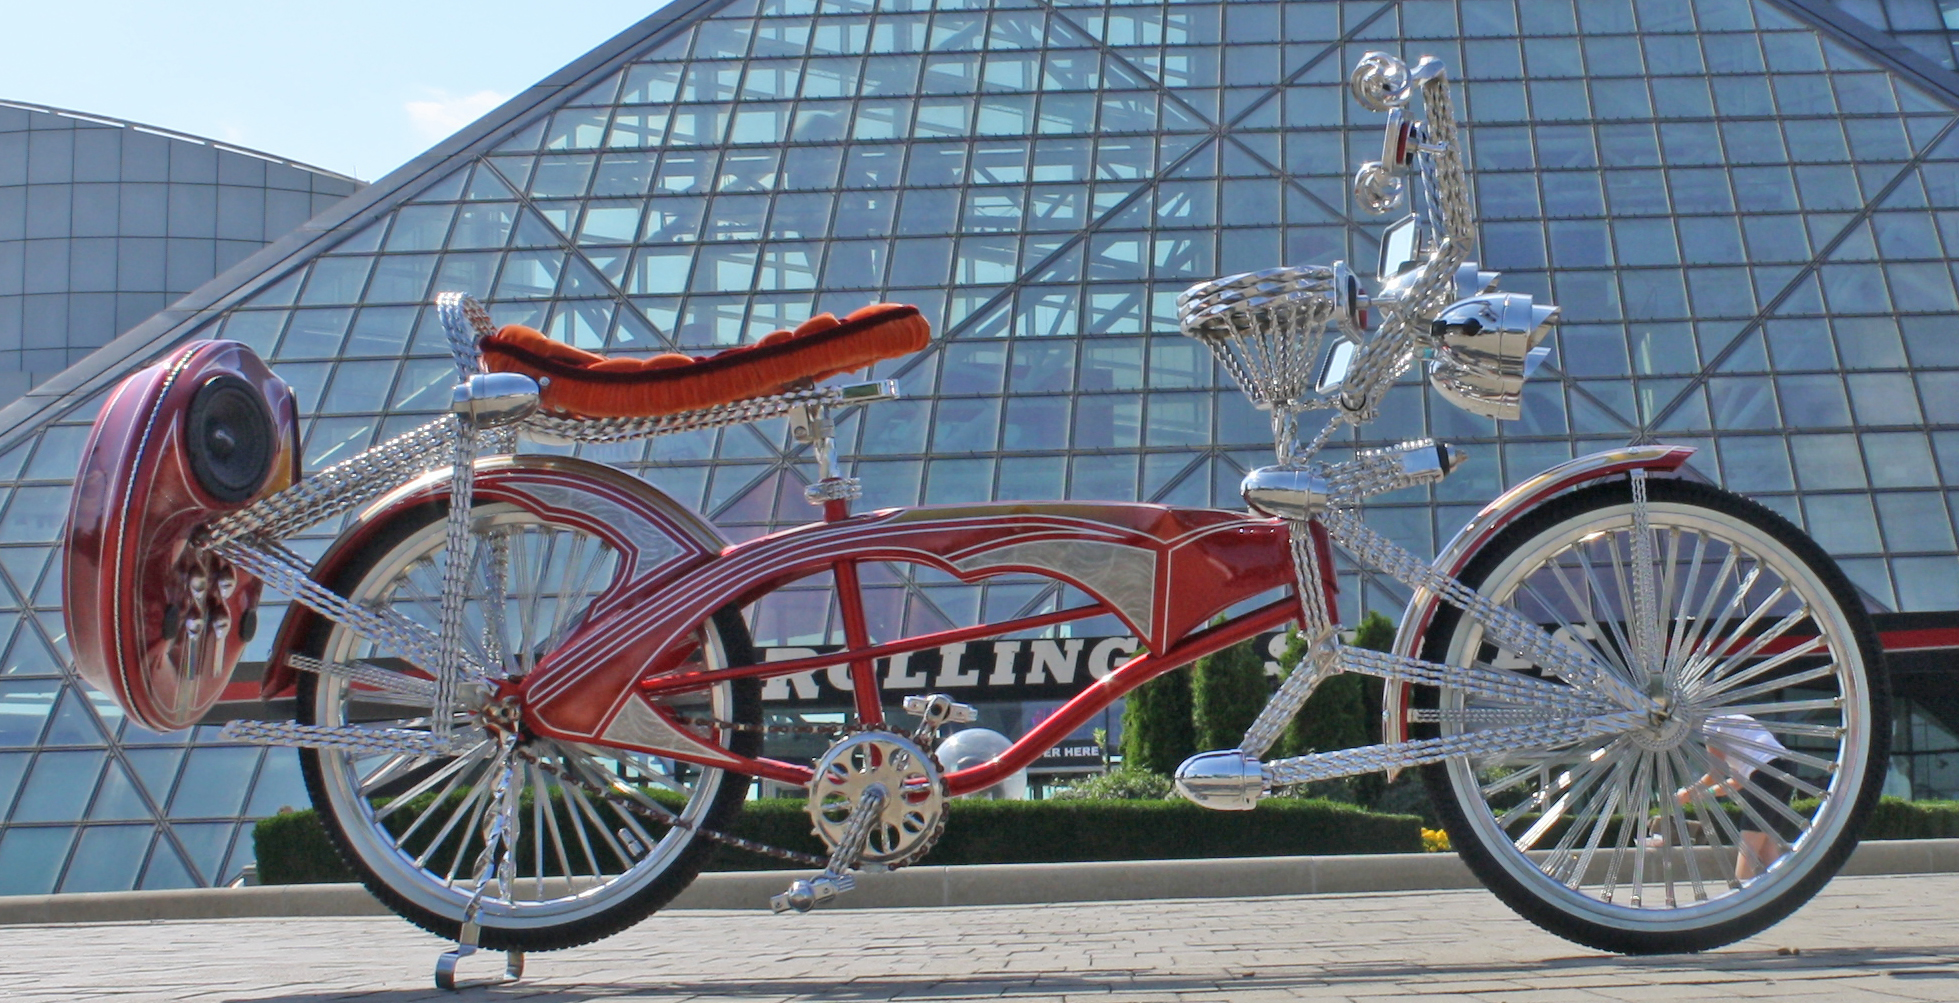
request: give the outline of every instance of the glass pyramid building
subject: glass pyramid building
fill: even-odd
[[[1804,6],[1815,13],[1828,16],[1831,7],[1850,17],[1882,31],[1910,50],[1949,70],[1959,66],[1959,3],[1954,0],[1806,0]]]
[[[1694,470],[1806,524],[1881,611],[1959,611],[1959,553],[1945,484],[1959,482],[1959,134],[1959,82],[1935,65],[1871,47],[1788,4],[1729,0],[1449,0],[1101,4],[1017,0],[679,0],[0,412],[0,894],[228,882],[251,857],[248,820],[304,801],[293,754],[137,730],[68,671],[53,555],[81,442],[105,388],[170,346],[191,338],[232,338],[253,345],[299,393],[309,469],[332,462],[441,410],[452,373],[430,300],[436,290],[473,291],[500,322],[525,322],[579,346],[610,351],[711,350],[880,299],[919,304],[935,324],[934,348],[875,373],[899,380],[909,399],[844,421],[839,434],[873,505],[999,498],[1137,499],[1235,508],[1240,475],[1269,456],[1268,425],[1175,327],[1174,296],[1194,281],[1285,262],[1374,262],[1380,220],[1351,216],[1347,178],[1378,149],[1380,123],[1346,97],[1344,73],[1368,49],[1442,56],[1463,85],[1486,261],[1513,288],[1564,307],[1555,356],[1528,389],[1523,420],[1501,427],[1450,408],[1415,381],[1394,390],[1383,417],[1342,449],[1430,434],[1465,445],[1473,461],[1425,498],[1406,491],[1371,506],[1372,524],[1425,554],[1505,485],[1574,454],[1637,441],[1695,444]],[[774,422],[592,452],[637,471],[742,538],[806,520],[805,458]],[[872,607],[916,626],[1054,601],[1013,582],[976,590],[894,573]],[[1394,587],[1343,572],[1345,615],[1401,605]],[[757,616],[761,644],[821,643],[777,628]]]

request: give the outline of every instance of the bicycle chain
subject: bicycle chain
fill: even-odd
[[[827,857],[772,846],[694,823],[657,804],[645,804],[572,774],[560,766],[544,761],[528,750],[519,748],[516,755],[547,773],[605,801],[613,806],[667,827],[685,829],[711,841],[766,857],[822,868],[829,864]],[[839,735],[878,730],[861,723],[776,725],[729,721],[710,718],[674,717],[675,722],[685,726],[758,733]]]
[[[675,716],[674,721],[679,724],[694,727],[751,733],[762,733],[832,735],[847,735],[875,729],[861,723],[809,724],[768,724],[726,721],[719,719]]]
[[[515,752],[518,757],[537,766],[540,770],[601,799],[615,807],[667,827],[687,830],[709,840],[759,855],[820,868],[827,866],[829,858],[769,845],[703,826],[682,817],[663,806],[641,802],[572,774],[560,766],[544,761],[528,750],[520,748]]]

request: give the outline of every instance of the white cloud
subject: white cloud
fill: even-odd
[[[477,119],[505,101],[509,96],[490,90],[484,90],[465,96],[454,96],[438,90],[433,100],[406,102],[403,107],[417,132],[430,142],[444,138]]]

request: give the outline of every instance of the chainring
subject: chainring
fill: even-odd
[[[861,854],[860,862],[894,868],[916,861],[931,849],[945,829],[947,800],[942,772],[935,759],[909,739],[893,733],[872,731],[852,735],[834,744],[817,763],[809,791],[808,809],[817,836],[833,849],[840,843],[853,809],[870,786],[883,784],[888,795]]]

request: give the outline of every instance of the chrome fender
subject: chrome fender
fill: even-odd
[[[1695,447],[1676,445],[1627,446],[1578,457],[1545,470],[1517,484],[1495,498],[1466,523],[1436,557],[1432,566],[1455,577],[1483,546],[1514,521],[1554,497],[1579,486],[1638,469],[1670,473],[1678,470],[1695,452]],[[1416,590],[1404,612],[1391,650],[1398,655],[1418,657],[1421,643],[1441,599],[1429,590]],[[1407,684],[1398,681],[1388,681],[1383,692],[1382,731],[1383,742],[1399,742],[1406,739]],[[1391,781],[1400,770],[1389,770]]]

